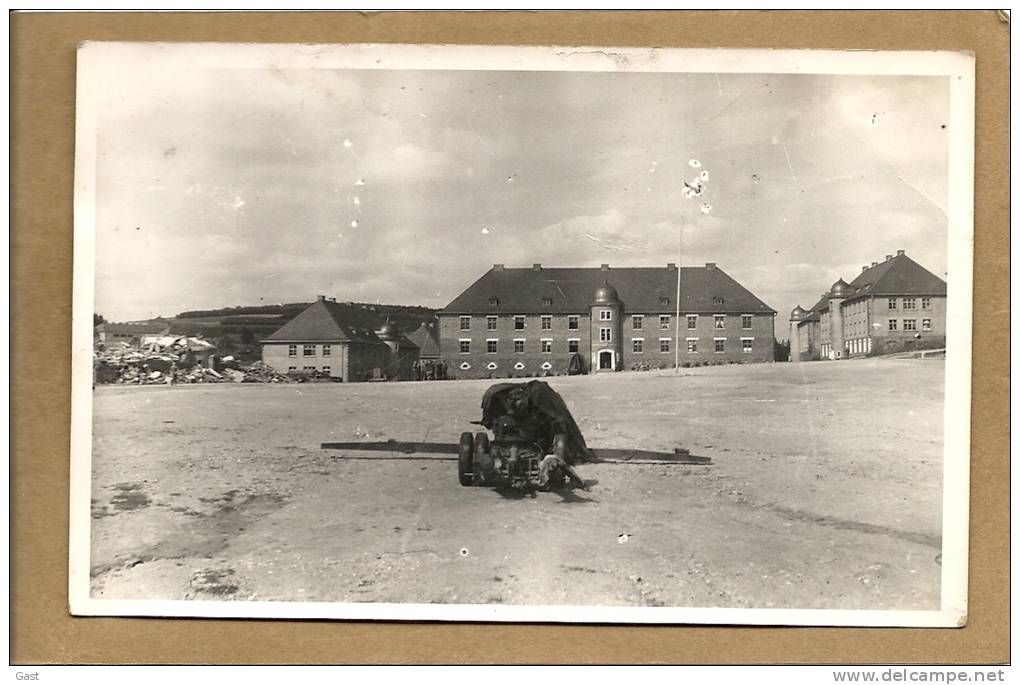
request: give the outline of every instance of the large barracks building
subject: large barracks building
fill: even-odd
[[[946,282],[912,260],[900,249],[895,255],[885,255],[884,261],[862,266],[862,272],[849,283],[841,278],[828,289],[811,309],[806,310],[798,305],[790,314],[790,360],[794,362],[823,359],[831,360],[944,346],[946,325]]]
[[[497,263],[439,313],[441,354],[451,378],[529,377],[576,373],[600,373],[639,368],[672,368],[679,339],[679,364],[774,361],[774,310],[713,263],[682,268],[679,322],[676,315],[677,266],[672,263],[661,267],[611,268],[607,263],[598,268],[547,268],[538,263],[529,268],[507,268]]]

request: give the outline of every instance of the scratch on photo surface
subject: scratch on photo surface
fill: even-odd
[[[897,179],[915,191],[938,211],[940,215],[948,220],[948,216],[945,209],[926,192],[922,186],[907,179],[893,163],[879,151],[875,153],[880,157],[881,161],[891,172]],[[864,140],[853,131],[849,131],[852,138],[862,147],[866,145]]]
[[[938,203],[919,185],[912,182],[906,178],[891,164],[886,162],[892,171],[896,178],[919,194],[941,214],[944,218],[948,219],[945,209]]]
[[[765,88],[766,87],[764,84],[752,87],[740,93],[726,104],[711,117],[703,121],[703,123],[707,123],[717,118],[739,100],[749,93],[753,91]]]
[[[795,181],[797,180],[792,165],[788,151],[786,147],[785,142],[782,147],[787,163],[792,179]]]
[[[579,235],[599,245],[605,249],[632,252],[636,249],[632,245],[623,244],[617,245],[608,240],[602,239],[587,233],[583,233]]]

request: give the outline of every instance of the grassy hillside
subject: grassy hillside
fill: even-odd
[[[232,354],[246,360],[260,359],[259,341],[280,328],[312,303],[291,303],[259,306],[240,306],[218,309],[185,311],[168,320],[171,326],[171,333],[183,335],[200,335],[215,342],[222,354]],[[436,310],[418,306],[360,303],[351,303],[374,312],[384,318],[390,318],[401,331],[410,332],[419,327],[422,322],[434,322]]]

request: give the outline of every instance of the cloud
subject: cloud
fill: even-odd
[[[919,139],[914,128],[929,129],[943,119],[948,83],[926,78],[459,71],[198,70],[164,74],[150,64],[128,65],[100,99],[97,176],[97,308],[110,319],[129,319],[193,308],[270,301],[306,301],[319,292],[341,298],[443,306],[495,262],[573,266],[716,262],[779,310],[813,303],[816,292],[885,253],[904,248],[935,273],[944,271],[946,140],[943,128]],[[704,170],[710,176],[702,196],[685,201],[682,184]]]

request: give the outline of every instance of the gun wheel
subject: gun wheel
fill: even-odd
[[[459,481],[462,486],[470,486],[474,484],[474,440],[473,435],[469,432],[463,432],[460,438],[458,458],[458,473]]]
[[[486,475],[492,470],[492,461],[489,437],[487,433],[483,432],[478,432],[474,436],[473,470],[476,484],[484,484],[486,481]]]

